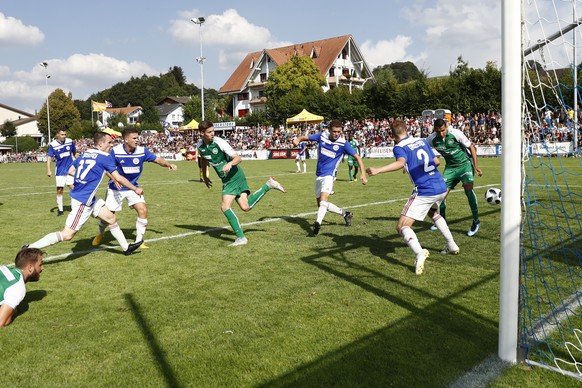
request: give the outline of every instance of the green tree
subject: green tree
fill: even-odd
[[[49,108],[49,114],[47,114],[46,100],[37,116],[38,124],[38,128],[41,133],[48,138],[48,117],[50,114],[50,125],[51,131],[50,138],[52,138],[56,130],[63,127],[69,129],[80,125],[81,116],[79,111],[73,102],[70,95],[68,97],[61,88],[57,88],[48,96]]]
[[[194,119],[199,122],[201,121],[201,96],[192,96],[190,100],[185,104],[183,108],[184,112],[184,119],[185,123],[187,123]]]
[[[13,122],[7,120],[6,119],[0,129],[0,134],[4,137],[8,138],[16,135],[17,133],[17,129]]]
[[[356,119],[360,120],[370,116],[370,111],[366,105],[363,91],[359,89],[353,89],[351,93],[347,87],[343,86],[339,86],[326,92],[320,105],[319,114],[324,116],[327,119],[336,119],[344,121],[347,120]]]
[[[142,107],[143,109],[143,113],[140,118],[140,126],[141,130],[153,130],[161,132],[163,128],[161,124],[160,118],[160,114],[158,110],[155,106],[154,100],[151,98],[147,98],[143,103]]]
[[[318,68],[310,57],[297,55],[291,58],[288,62],[277,67],[271,74],[266,88],[267,106],[267,115],[272,123],[276,123],[283,124],[287,118],[298,113],[304,108],[316,113],[319,103],[323,97],[323,92],[322,88],[326,83],[325,79]]]
[[[27,152],[36,150],[39,148],[38,144],[36,140],[30,136],[24,136],[20,137],[14,136],[7,139],[2,144],[15,146],[12,148],[16,152]]]
[[[397,105],[398,97],[398,90],[397,92],[398,83],[393,73],[392,69],[384,67],[378,67],[373,70],[375,81],[376,82],[366,83],[364,89],[364,96],[365,102],[372,115],[378,118],[382,118],[394,116],[399,109]]]

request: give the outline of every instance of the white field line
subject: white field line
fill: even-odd
[[[195,235],[199,235],[213,232],[221,230],[226,230],[231,229],[229,225],[225,225],[226,226],[212,228],[205,230],[189,232],[173,235],[159,237],[157,238],[144,240],[144,243],[149,243],[179,238],[183,238]],[[112,249],[119,249],[119,245],[108,245],[90,249],[90,250],[71,252],[53,256],[49,256],[44,259],[44,262],[48,262],[64,258],[71,258],[76,256],[85,255],[91,252]],[[317,211],[312,212],[308,212],[263,220],[250,222],[241,224],[242,227],[253,225],[264,224],[272,222],[280,221],[292,218],[300,218],[308,216],[315,215]],[[381,205],[397,202],[407,201],[408,197],[404,198],[394,199],[384,201],[372,202],[357,205],[343,206],[346,209],[350,209]],[[172,182],[164,182],[160,184],[168,184],[183,183],[187,181],[176,181]],[[486,185],[475,187],[476,188],[483,188],[495,185]],[[450,193],[455,193],[460,192],[460,190],[454,190]],[[10,267],[14,265],[13,263],[5,265]],[[34,195],[39,193],[30,193]]]

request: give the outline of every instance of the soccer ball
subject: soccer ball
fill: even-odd
[[[489,188],[485,193],[485,199],[488,204],[493,205],[498,205],[501,203],[502,199],[501,194],[501,190],[497,188]]]

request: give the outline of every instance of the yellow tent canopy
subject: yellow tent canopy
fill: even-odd
[[[108,127],[104,129],[103,129],[102,133],[103,132],[110,134],[110,135],[115,137],[116,136],[118,137],[122,135],[122,133],[114,130]]]
[[[303,109],[300,113],[292,117],[287,119],[286,122],[287,124],[302,123],[319,123],[323,121],[323,116],[319,116],[309,112],[305,109]]]
[[[185,125],[180,129],[185,130],[191,130],[198,129],[198,127],[199,123],[194,119],[193,119],[187,124]]]

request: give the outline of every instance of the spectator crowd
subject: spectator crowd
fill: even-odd
[[[295,136],[306,135],[320,131],[327,124],[323,123],[286,127],[261,126],[257,127],[238,127],[232,130],[215,130],[216,135],[225,138],[235,150],[242,150],[294,149],[292,141]],[[456,114],[451,117],[451,126],[461,130],[476,144],[496,145],[502,142],[502,115],[496,112],[473,114]],[[345,122],[345,137],[351,136],[358,141],[361,147],[379,147],[394,146],[394,141],[389,128],[394,118],[380,119],[352,120]],[[531,142],[552,141],[563,141],[567,142],[572,140],[573,112],[561,113],[554,114],[548,119],[547,115],[538,120],[527,120],[526,138]],[[196,130],[184,132],[176,131],[168,133],[141,134],[140,143],[155,154],[184,154],[195,149],[200,137]],[[432,120],[420,116],[416,117],[403,117],[412,136],[425,137],[432,133]],[[0,163],[17,162],[46,162],[46,153],[39,151],[24,153],[9,153],[0,155]],[[92,145],[92,139],[76,139],[77,152],[82,153]]]

